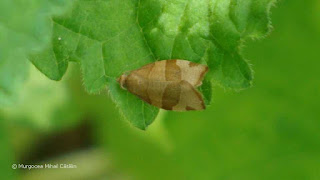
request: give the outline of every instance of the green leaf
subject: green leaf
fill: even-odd
[[[115,80],[123,73],[140,67],[148,63],[163,59],[183,59],[209,65],[210,71],[207,76],[210,80],[226,88],[238,90],[250,87],[252,82],[252,71],[248,63],[241,55],[241,47],[247,38],[259,38],[270,32],[269,9],[275,0],[174,0],[170,1],[158,0],[80,0],[75,3],[70,13],[52,19],[53,29],[52,44],[45,51],[30,58],[33,63],[45,74],[51,79],[58,80],[64,75],[69,61],[80,62],[83,73],[83,79],[85,87],[90,93],[97,93],[107,85],[111,95],[124,117],[143,130],[156,116],[158,110],[144,103],[139,99],[119,88]],[[211,88],[206,85],[204,94],[207,104],[209,103]]]
[[[157,115],[159,111],[158,108],[157,108],[142,101],[137,98],[127,91],[122,90],[117,82],[112,78],[108,78],[108,84],[110,95],[113,101],[118,103],[116,103],[116,104],[121,111],[123,116],[128,119],[130,123],[139,128],[145,130],[149,124],[150,125],[153,122]]]
[[[25,81],[29,67],[28,65],[27,56],[30,52],[37,52],[50,42],[51,34],[52,29],[50,25],[50,18],[52,14],[57,15],[62,13],[68,5],[70,5],[72,1],[60,0],[35,0],[31,1],[19,0],[1,0],[0,3],[0,106],[10,104],[16,97],[17,92],[19,91],[23,82]]]
[[[202,93],[204,101],[206,105],[210,105],[211,104],[212,96],[212,82],[210,81],[208,77],[205,77],[204,81],[203,79],[203,84],[199,87],[199,91]]]

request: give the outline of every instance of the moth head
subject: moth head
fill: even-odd
[[[121,88],[126,89],[125,87],[125,83],[127,76],[128,75],[124,74],[120,76],[117,80],[118,83],[120,84]]]

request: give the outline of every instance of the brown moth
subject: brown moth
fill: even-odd
[[[208,71],[208,67],[205,65],[195,63],[185,60],[162,60],[144,66],[138,69],[122,75],[117,79],[123,89],[126,89],[146,102],[159,108],[167,110],[179,111],[200,110],[206,109],[202,96],[196,88],[202,84],[202,81],[205,75]]]

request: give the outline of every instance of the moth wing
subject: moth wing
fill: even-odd
[[[180,95],[178,104],[173,107],[172,110],[177,111],[182,111],[199,110],[203,110],[205,109],[205,105],[201,94],[197,91],[197,89],[188,82],[186,81],[181,81],[180,84]]]
[[[197,91],[196,87],[201,85],[204,76],[208,70],[207,66],[190,62],[185,60],[164,60],[149,64],[138,69],[131,71],[129,75],[126,77],[125,84],[128,90],[129,91],[148,103],[160,108],[168,110],[180,111],[199,110],[205,109],[204,101],[201,94]]]
[[[180,68],[181,70],[181,80],[183,80],[189,82],[192,86],[196,87],[200,86],[205,75],[208,71],[208,67],[206,65],[194,63],[189,61],[183,60],[177,60],[176,63]]]
[[[148,77],[154,65],[154,63],[152,63],[147,65],[146,65],[136,70],[131,71],[129,75],[126,77],[125,86],[129,92],[130,92],[136,95],[140,98],[148,103],[151,103],[151,101],[148,94],[148,89],[149,85],[148,81]]]
[[[134,75],[138,76],[137,75],[141,78],[148,78],[149,75],[151,71],[155,64],[156,63],[152,63],[148,64],[144,66],[141,67],[141,68],[131,71],[129,75]]]

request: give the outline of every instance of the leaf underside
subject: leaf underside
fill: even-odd
[[[144,65],[158,60],[171,59],[183,59],[198,63],[207,64],[210,70],[200,90],[203,94],[207,105],[211,100],[211,83],[219,84],[228,89],[240,90],[250,87],[252,82],[252,71],[248,63],[241,55],[240,47],[247,38],[259,38],[264,36],[270,31],[269,10],[274,0],[145,0],[79,0],[74,3],[73,9],[66,14],[53,18],[51,22],[53,31],[52,42],[45,51],[32,55],[29,59],[40,71],[53,80],[60,80],[66,71],[69,61],[81,63],[84,85],[88,92],[97,93],[107,85],[111,97],[126,119],[139,128],[144,129],[157,117],[158,109],[143,102],[133,95],[121,89],[115,79],[125,72],[136,69]]]

